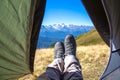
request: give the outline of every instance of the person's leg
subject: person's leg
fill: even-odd
[[[64,57],[64,44],[60,42],[58,42],[55,44],[54,52],[55,54],[54,54],[54,58],[55,58],[54,61],[51,64],[48,65],[47,69],[46,69],[46,72],[44,73],[44,75],[42,75],[41,77],[40,76],[38,80],[61,80],[62,77],[61,77],[63,72],[63,69],[64,69],[64,60],[63,60],[63,57]],[[41,79],[41,78],[43,78]]]
[[[65,55],[64,64],[65,62],[64,69],[64,76],[63,80],[83,80],[82,74],[81,67],[78,60],[76,56],[76,43],[74,37],[71,35],[67,35],[65,39],[65,44],[64,42],[65,50]]]
[[[45,72],[46,76],[49,76],[47,77],[51,80],[61,80],[62,77],[60,76],[62,76],[64,63],[63,59],[59,58],[55,59],[49,66],[48,64],[48,68],[46,70],[46,74]]]

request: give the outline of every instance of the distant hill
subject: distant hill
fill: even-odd
[[[81,35],[77,37],[76,38],[76,42],[78,46],[83,45],[85,46],[90,45],[103,44],[105,44],[103,40],[101,38],[98,33],[94,28],[93,30],[92,30],[89,32]]]

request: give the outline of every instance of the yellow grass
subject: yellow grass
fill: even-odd
[[[98,79],[103,71],[107,63],[109,55],[109,49],[102,40],[98,34],[96,30],[93,30],[76,38],[76,41],[77,45],[81,45],[83,46],[78,46],[77,49],[77,53],[76,51],[77,56],[80,61],[80,63],[82,66],[82,70],[84,78],[84,80],[98,80]],[[35,76],[36,77],[37,77],[44,72],[47,67],[47,65],[51,63],[54,59],[54,49],[50,48],[48,49],[37,49],[36,52],[35,60],[34,65],[34,75],[28,75],[20,79],[21,80],[33,80]]]
[[[48,64],[52,62],[54,58],[54,50],[50,48],[48,49],[39,49],[41,50],[37,49],[36,52],[35,60],[34,64],[35,62],[34,67],[34,74],[35,76],[39,76],[41,73],[45,72],[45,68],[46,69]]]
[[[105,45],[92,45],[90,46],[81,46],[77,47],[77,56],[80,61],[80,63],[82,66],[82,70],[84,78],[84,80],[98,80],[98,79],[100,76],[102,72],[103,71],[108,59],[109,53],[109,48]],[[48,64],[52,62],[54,58],[54,49],[48,48],[50,49],[41,49],[36,50],[35,62],[34,67],[34,76],[36,76],[36,77],[43,73],[44,71],[45,73],[45,70]]]

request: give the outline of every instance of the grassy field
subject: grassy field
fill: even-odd
[[[84,78],[84,80],[98,80],[98,79],[100,76],[102,72],[103,71],[108,59],[109,53],[109,48],[105,45],[92,45],[90,46],[81,46],[77,47],[77,53],[76,51],[77,56],[80,61],[80,63],[82,66],[82,70]],[[34,75],[34,76],[38,76],[44,72],[48,64],[52,62],[54,58],[54,50],[51,48],[47,49],[41,49],[36,50],[35,64],[33,65],[35,65],[34,70],[35,70]]]
[[[82,65],[82,71],[84,78],[84,80],[98,80],[106,65],[108,60],[109,54],[109,47],[106,45],[105,44],[100,37],[95,29],[85,34],[81,35],[77,37],[76,36],[77,49],[76,53],[81,65]],[[54,59],[54,50],[53,48],[49,48],[47,49],[37,49],[36,52],[34,67],[34,75],[29,75],[25,77],[22,79],[20,80],[33,80],[34,77],[37,77],[44,72],[45,72],[47,65],[51,63]]]

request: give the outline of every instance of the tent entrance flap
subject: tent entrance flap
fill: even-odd
[[[116,50],[119,50],[120,48],[120,9],[119,9],[120,7],[119,2],[120,4],[120,0],[93,0],[95,1],[89,0],[82,0],[83,3],[92,21],[100,35],[107,44],[108,45],[110,46],[111,50],[111,52],[108,64],[106,68],[104,73],[102,75],[101,79],[104,80],[120,80],[120,74],[116,74],[119,73],[120,73],[120,54],[119,56],[120,52]],[[111,53],[115,51],[116,51],[118,52],[113,53]]]
[[[110,42],[111,46],[110,45],[111,49],[111,53],[108,64],[101,78],[101,80],[120,80],[120,73],[119,75],[120,71],[120,50],[119,52],[120,48],[120,9],[119,9],[120,7],[119,2],[120,4],[120,0],[102,0],[103,5],[106,12],[107,17],[111,31],[110,38],[111,44]]]
[[[84,5],[84,6],[86,9],[95,27],[101,37],[105,42],[109,47],[110,45],[110,30],[108,22],[105,11],[104,10],[101,0],[93,0],[95,1],[89,0],[82,0],[82,2]]]
[[[45,6],[46,0],[1,0],[0,5],[0,79],[3,80],[16,80],[20,77],[28,74],[33,73],[34,67],[33,68],[34,62],[34,58],[36,47],[38,36],[44,13]]]
[[[116,53],[111,53],[111,55],[107,66],[105,70],[100,79],[101,80],[119,80],[120,78],[120,74],[119,76],[120,72],[120,55],[119,54],[120,52],[114,52]]]
[[[26,74],[30,73],[29,67],[29,63],[28,58],[29,58],[29,54],[26,53],[27,49],[26,44],[27,44],[27,40],[28,24],[28,19],[30,10],[30,6],[31,2],[30,0],[18,0],[20,1],[14,0],[1,0],[0,3],[0,78],[1,80],[12,79],[14,80],[15,79]]]

